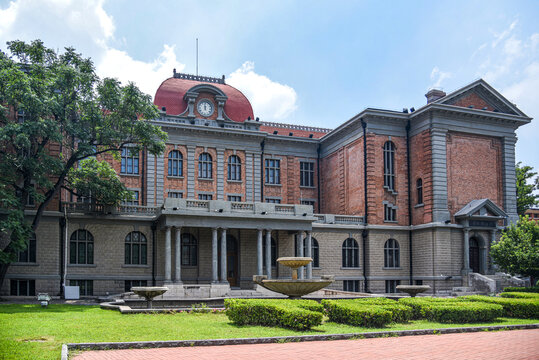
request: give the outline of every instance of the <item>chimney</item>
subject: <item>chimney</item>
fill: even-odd
[[[446,94],[444,91],[443,91],[439,89],[430,89],[425,95],[427,99],[427,104],[428,104],[437,100],[447,95]]]

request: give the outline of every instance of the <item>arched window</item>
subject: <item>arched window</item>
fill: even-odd
[[[70,264],[93,264],[94,241],[93,236],[89,231],[80,229],[72,233],[70,240]]]
[[[234,155],[231,155],[228,159],[228,180],[233,180],[240,181],[241,179],[241,160],[238,156]]]
[[[212,179],[212,158],[210,154],[206,153],[202,153],[199,157],[199,162],[198,166],[199,172],[198,177],[204,179]]]
[[[311,239],[311,256],[313,260],[312,262],[312,266],[315,267],[319,267],[319,247],[318,242],[313,236]],[[306,258],[307,255],[307,238],[305,237],[303,241],[303,253]],[[294,248],[295,256],[300,256],[297,252],[297,238],[296,236]]]
[[[416,182],[417,196],[417,204],[423,204],[423,188],[422,179],[420,178],[418,178]]]
[[[183,266],[197,266],[197,241],[195,237],[188,233],[184,233],[186,234],[182,234],[182,254],[181,252],[182,259],[181,261]]]
[[[277,265],[277,255],[276,242],[272,236],[271,241],[271,265],[272,267],[276,267]],[[263,245],[263,262],[265,268],[266,251],[265,240],[264,238]]]
[[[394,239],[390,239],[385,242],[384,249],[384,267],[389,268],[396,268],[400,267],[400,252],[399,243]]]
[[[394,144],[390,141],[387,141],[384,145],[384,187],[386,187],[390,190],[395,190],[395,185],[394,158],[395,148]]]
[[[347,268],[352,268],[359,267],[359,249],[358,244],[356,240],[352,238],[348,238],[343,242],[342,249],[342,267]]]
[[[147,265],[147,240],[144,234],[138,231],[133,231],[126,236],[125,241],[125,264]]]
[[[176,150],[174,150],[169,152],[168,159],[168,176],[183,176],[183,156],[181,152]]]

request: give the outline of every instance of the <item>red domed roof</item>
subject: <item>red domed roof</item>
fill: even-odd
[[[202,84],[215,87],[222,91],[228,98],[225,104],[224,109],[225,114],[232,120],[238,122],[243,122],[249,117],[254,120],[253,110],[250,103],[243,93],[231,86],[226,84],[193,80],[189,79],[172,77],[164,81],[157,90],[154,99],[154,104],[160,108],[165,107],[167,114],[178,115],[184,112],[187,107],[187,102],[183,97],[189,89]]]

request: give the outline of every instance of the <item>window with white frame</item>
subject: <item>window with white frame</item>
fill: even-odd
[[[199,155],[198,164],[198,178],[201,179],[212,179],[213,177],[212,171],[213,167],[212,156],[208,153],[203,153]]]
[[[123,205],[133,206],[135,205],[139,205],[139,196],[140,194],[138,190],[130,190],[131,194],[132,197],[123,201]]]
[[[129,147],[122,147],[121,152],[121,174],[139,174],[139,152]]]
[[[314,187],[314,163],[312,162],[300,162],[300,186],[305,187]]]
[[[265,162],[265,183],[268,184],[272,184],[277,185],[281,183],[280,180],[280,160],[278,159],[266,159]]]
[[[173,150],[169,152],[168,157],[168,176],[177,177],[182,177],[183,175],[183,156],[181,152],[177,150]]]

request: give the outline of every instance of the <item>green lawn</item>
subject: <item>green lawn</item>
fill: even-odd
[[[472,324],[445,324],[422,321],[416,321],[405,324],[395,324],[382,329],[364,328],[337,324],[328,322],[310,331],[300,332],[286,329],[255,326],[238,326],[231,324],[224,313],[203,314],[199,313],[149,314],[123,315],[116,311],[103,310],[96,306],[52,305],[44,309],[36,305],[0,305],[0,359],[59,359],[62,343],[91,342],[105,342],[157,340],[189,340],[200,339],[284,336],[310,334],[323,334],[352,333],[372,331],[439,328],[461,326],[468,326]],[[537,323],[537,320],[509,319],[503,318],[494,323],[472,325],[501,325]]]

